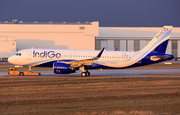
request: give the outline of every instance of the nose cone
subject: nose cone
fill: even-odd
[[[14,60],[12,56],[8,58],[8,62],[12,64],[14,64]]]

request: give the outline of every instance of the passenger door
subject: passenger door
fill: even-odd
[[[31,60],[31,56],[32,52],[31,50],[28,50],[26,56],[26,60]]]

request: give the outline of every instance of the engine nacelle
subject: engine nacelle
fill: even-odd
[[[61,63],[57,62],[56,62],[54,63],[53,64],[53,69],[55,74],[65,74],[74,73],[75,71],[76,70],[72,70],[70,67],[70,64]]]

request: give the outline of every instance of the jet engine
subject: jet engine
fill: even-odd
[[[62,63],[58,62],[54,62],[56,63],[53,63],[53,69],[55,74],[66,74],[73,73],[77,70],[72,69],[70,66],[70,64]]]

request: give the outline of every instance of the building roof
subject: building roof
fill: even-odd
[[[89,25],[92,23],[90,22],[51,22],[53,21],[47,22],[36,22],[38,21],[30,22],[26,22],[14,20],[11,21],[13,22],[7,22],[9,21],[1,22],[0,20],[0,24],[55,24],[68,25]]]
[[[151,37],[151,38],[155,36],[157,33],[158,32],[159,32],[162,27],[99,27],[99,38],[108,37],[110,38],[115,37],[113,38],[120,37],[131,37],[136,38],[136,37],[138,38]],[[180,27],[173,27],[171,37],[178,37],[180,40]]]

